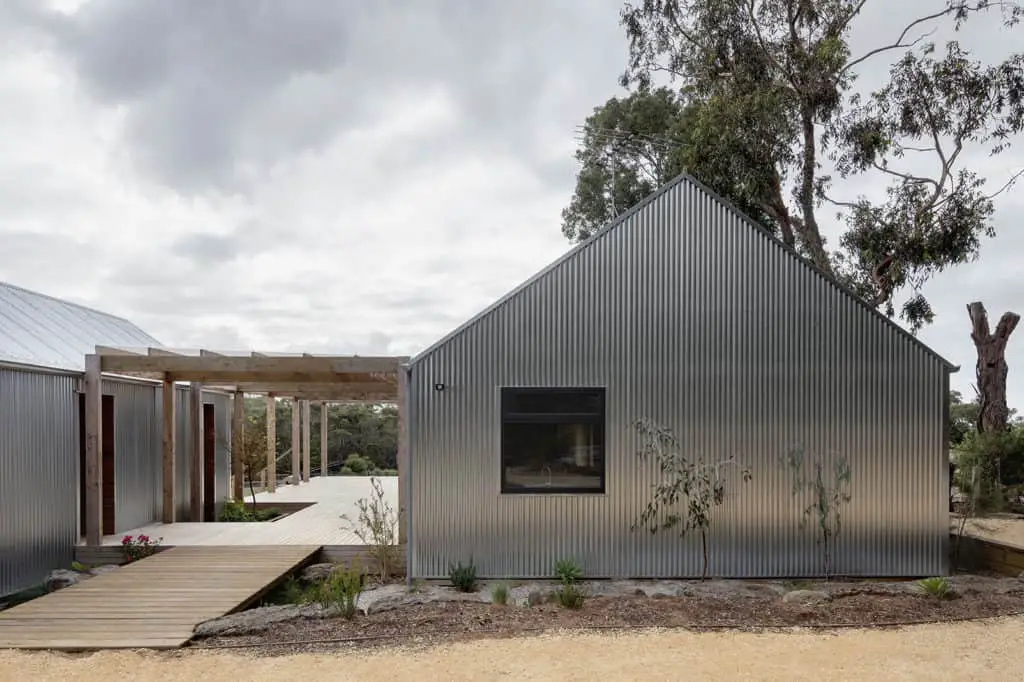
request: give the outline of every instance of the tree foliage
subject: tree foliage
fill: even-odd
[[[958,448],[971,433],[975,433],[977,429],[977,424],[980,408],[976,401],[964,402],[962,392],[951,390],[949,400],[949,419],[950,427],[949,440],[951,448]]]
[[[643,419],[633,422],[642,442],[638,455],[641,460],[654,459],[661,477],[652,487],[652,498],[641,512],[632,529],[645,528],[653,533],[664,530],[676,530],[683,537],[691,530],[700,532],[702,544],[702,580],[708,576],[708,537],[714,511],[724,502],[729,468],[738,467],[743,483],[751,481],[751,472],[733,457],[715,461],[704,458],[690,458],[683,453],[677,438],[670,430],[647,419]]]
[[[328,453],[332,472],[336,471],[350,454],[357,453],[370,462],[373,469],[388,470],[397,468],[398,430],[398,409],[391,405],[359,404],[331,404],[328,410]],[[291,458],[282,456],[290,451],[292,434],[291,427],[292,405],[290,400],[277,400],[276,405],[276,450],[279,459],[278,466],[279,473],[283,475],[290,473]],[[320,459],[320,408],[314,407],[311,411],[311,467],[315,470],[322,470]],[[266,425],[266,408],[265,397],[246,397],[246,416]]]
[[[245,477],[249,483],[253,506],[256,502],[254,482],[267,466],[267,437],[266,418],[261,419],[253,415],[246,415],[242,427],[240,450],[241,462]]]
[[[892,40],[862,55],[852,55],[848,38],[867,0],[638,0],[621,11],[631,53],[621,84],[637,89],[631,98],[610,101],[587,120],[580,161],[608,156],[590,130],[612,129],[617,140],[628,136],[631,118],[619,115],[625,101],[629,110],[671,98],[652,86],[665,75],[679,87],[671,106],[681,117],[666,116],[667,129],[656,130],[657,117],[646,118],[634,137],[665,138],[674,144],[664,155],[760,220],[825,273],[853,288],[866,301],[895,317],[894,297],[905,296],[899,315],[915,330],[932,319],[934,313],[920,289],[928,279],[945,268],[977,258],[982,239],[992,235],[993,197],[1010,184],[989,189],[983,177],[963,164],[971,149],[999,153],[1024,126],[1024,57],[1018,53],[990,66],[971,59],[955,40],[940,49],[925,41],[929,27],[945,19],[957,29],[968,17],[1000,8],[1005,25],[1016,25],[1021,9],[1007,2],[954,0],[904,27]],[[574,202],[567,210],[562,230],[572,239],[586,238],[596,226],[595,197],[608,196],[608,180],[616,174],[581,173]],[[899,56],[885,85],[874,93],[855,89],[859,69],[882,55]],[[888,183],[883,200],[843,195],[843,182],[869,174]],[[820,220],[826,207],[835,212],[844,228],[835,247],[827,244]],[[623,152],[631,165],[640,154],[630,148]],[[835,175],[823,169],[825,160],[834,163]]]

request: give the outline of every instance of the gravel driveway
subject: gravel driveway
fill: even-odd
[[[426,649],[377,651],[361,655],[350,651],[270,657],[208,652],[155,653],[107,652],[84,656],[0,651],[0,680],[62,681],[140,680],[224,682],[298,680],[446,680],[787,680],[844,680],[1001,681],[1020,680],[1020,652],[1024,646],[1024,617],[983,622],[919,626],[897,631],[866,631],[702,634],[682,631],[623,634],[553,634],[534,638],[483,640]]]

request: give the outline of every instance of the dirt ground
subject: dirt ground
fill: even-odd
[[[728,627],[746,630],[800,626],[884,625],[897,623],[934,622],[1024,614],[1024,581],[998,581],[999,589],[965,589],[953,599],[944,600],[913,593],[890,591],[903,585],[851,584],[835,589],[829,601],[810,603],[784,601],[778,594],[751,584],[749,592],[677,596],[589,597],[580,610],[567,609],[555,603],[542,603],[531,607],[501,606],[478,602],[455,601],[412,604],[347,620],[341,618],[310,617],[281,622],[261,631],[204,638],[194,642],[194,647],[243,645],[260,649],[268,656],[322,650],[324,645],[300,644],[327,639],[360,638],[359,647],[392,646],[415,642],[448,642],[486,637],[512,636],[578,628],[683,627],[695,629]]]
[[[1021,679],[1019,652],[1024,645],[1024,619],[1019,617],[980,622],[924,625],[897,630],[696,633],[685,631],[586,634],[554,633],[535,637],[473,641],[441,646],[367,651],[348,650],[270,657],[197,650],[168,654],[131,652],[108,652],[79,656],[44,653],[0,652],[0,680],[78,682],[134,680],[233,682],[242,679],[253,682],[299,679],[306,681],[425,680],[746,680],[918,680],[933,682],[977,680],[996,682]]]

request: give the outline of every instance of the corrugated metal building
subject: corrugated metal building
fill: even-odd
[[[0,596],[40,582],[51,569],[70,566],[74,546],[80,538],[80,484],[81,452],[79,420],[84,357],[98,345],[123,346],[161,346],[159,342],[127,320],[0,282]],[[113,532],[119,532],[159,520],[162,500],[162,393],[160,384],[126,378],[104,377],[103,394],[112,398],[114,431]],[[179,435],[176,480],[180,500],[188,500],[190,438]],[[214,404],[217,433],[230,434],[231,396],[206,391],[203,402]],[[221,442],[215,455],[217,499],[228,497],[230,457],[227,443]],[[189,392],[184,386],[178,388],[179,434],[187,433]],[[189,517],[184,501],[178,511],[180,519]]]
[[[734,474],[709,531],[709,574],[724,577],[815,577],[824,571],[813,520],[799,527],[809,497],[793,494],[793,473],[779,462],[795,447],[829,468],[845,457],[850,467],[850,502],[840,507],[842,529],[833,549],[832,574],[906,576],[945,574],[948,570],[948,465],[946,420],[949,372],[956,369],[902,329],[845,291],[709,190],[684,175],[409,362],[410,509],[408,530],[411,576],[421,578],[445,577],[452,563],[473,558],[482,577],[547,577],[561,557],[576,559],[589,577],[699,577],[702,565],[701,535],[630,530],[660,477],[653,462],[639,460],[634,420],[649,419],[675,433],[687,456],[715,461],[734,455],[751,469],[752,480],[743,486]]]

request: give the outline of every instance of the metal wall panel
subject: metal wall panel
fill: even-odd
[[[114,396],[115,434],[115,526],[118,533],[159,521],[161,516],[162,496],[162,421],[160,385],[103,379],[103,393]]]
[[[188,386],[176,386],[175,395],[176,434],[175,447],[175,504],[177,521],[188,521],[191,515],[190,504],[190,465],[192,448],[191,437],[192,430],[191,423],[191,415],[189,406],[191,401]]]
[[[190,390],[187,385],[178,385],[176,389],[176,457],[175,462],[176,516],[178,520],[189,520],[191,515],[190,504],[190,466],[192,449],[190,405]],[[202,397],[203,403],[212,403],[215,407],[217,442],[217,450],[215,462],[215,486],[217,501],[216,506],[218,515],[225,498],[230,497],[230,446],[231,396],[203,390]]]
[[[709,538],[709,571],[728,578],[818,576],[823,568],[813,529],[798,527],[806,500],[792,497],[790,475],[778,462],[789,447],[799,445],[830,462],[834,452],[850,458],[853,492],[834,554],[833,571],[849,575],[930,575],[948,572],[948,466],[945,429],[947,363],[924,346],[843,292],[761,230],[693,182],[684,177],[412,362],[410,391],[411,501],[410,565],[413,577],[445,577],[450,563],[472,556],[482,576],[549,577],[558,558],[576,558],[588,576],[683,577],[701,575],[701,537],[630,531],[658,476],[653,464],[638,461],[632,421],[645,416],[673,429],[691,456],[719,459],[733,454],[752,468],[752,482],[732,485],[716,515]],[[606,386],[606,493],[601,495],[500,495],[500,386]]]
[[[41,582],[51,569],[71,566],[73,547],[78,537],[78,457],[76,376],[17,370],[0,367],[0,596]]]
[[[204,392],[204,402],[211,403],[215,406],[217,445],[215,464],[215,471],[216,507],[218,516],[225,499],[231,496],[230,484],[231,466],[231,424],[233,401],[233,397],[228,395],[208,392]]]

